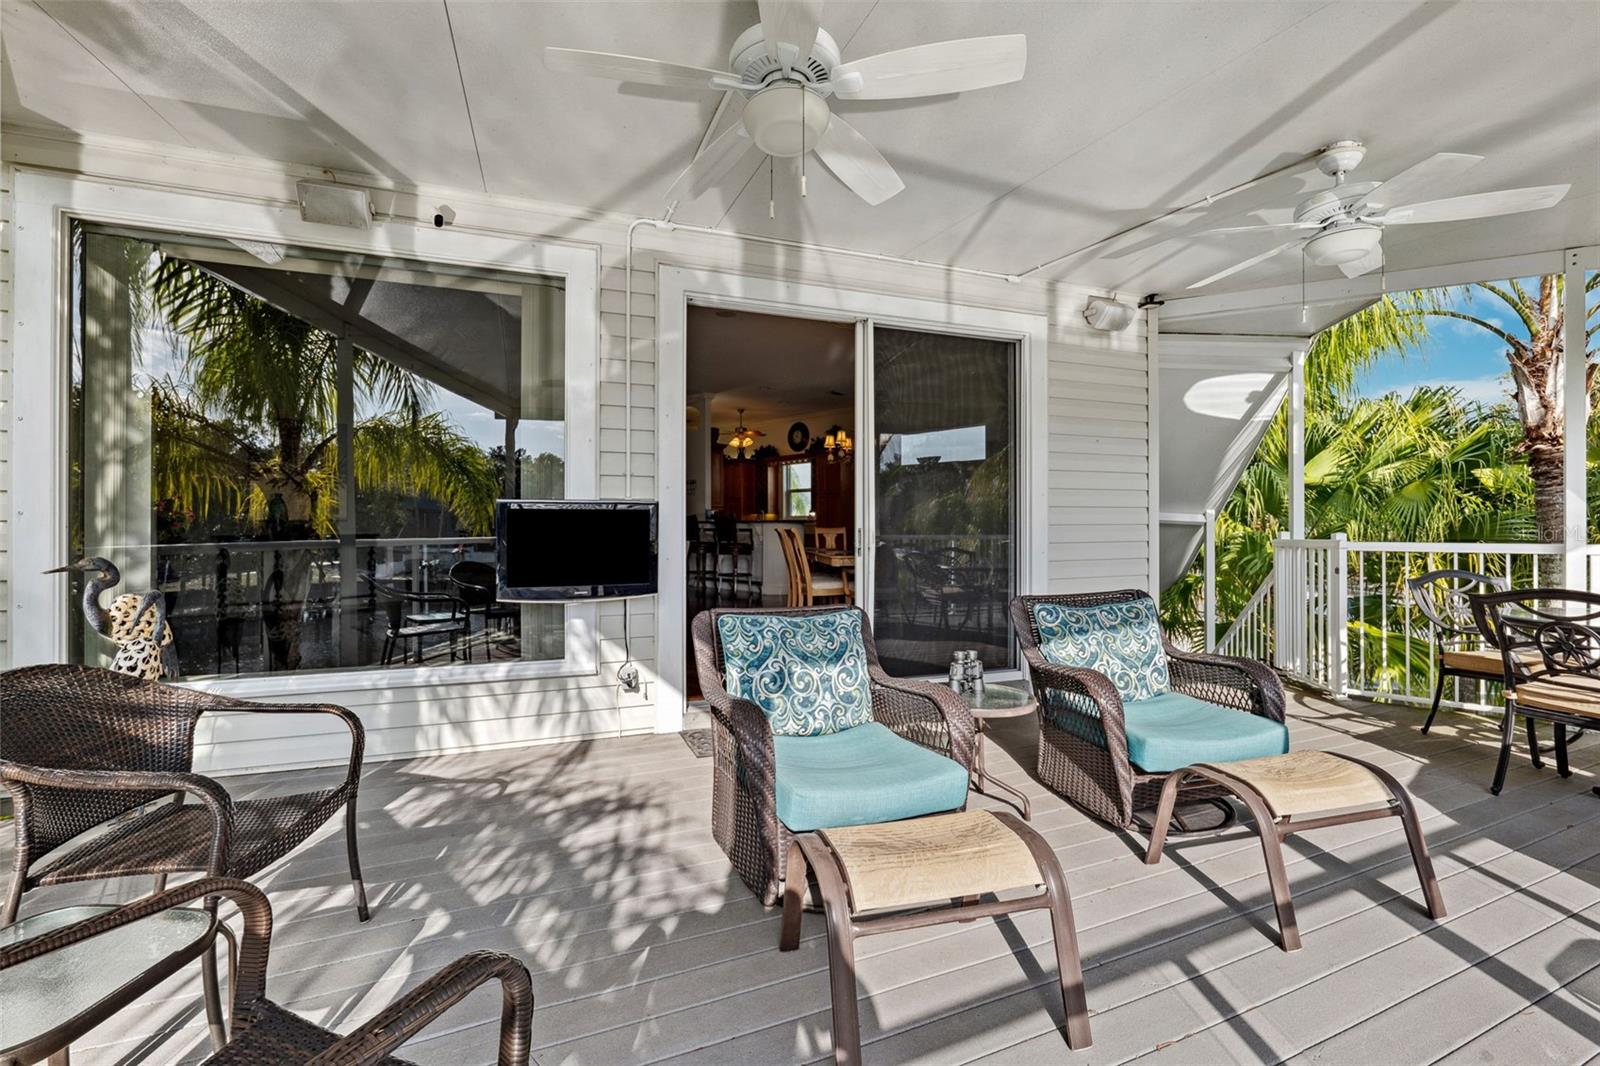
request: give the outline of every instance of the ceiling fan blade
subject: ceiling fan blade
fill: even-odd
[[[883,53],[838,65],[830,75],[835,94],[843,99],[899,99],[954,93],[1000,85],[1022,79],[1026,64],[1026,36],[1011,34],[939,42]]]
[[[758,6],[763,35],[769,55],[783,65],[785,70],[804,64],[812,52],[818,33],[822,4],[821,0],[759,0]]]
[[[1549,208],[1562,200],[1571,187],[1566,184],[1487,192],[1407,204],[1392,208],[1379,216],[1377,220],[1386,225],[1455,221],[1512,214]]]
[[[667,202],[696,197],[712,186],[748,154],[757,150],[754,142],[741,122],[735,124],[710,142],[695,158],[674,183],[667,193]]]
[[[1190,285],[1186,288],[1194,289],[1203,287],[1223,279],[1273,257],[1290,248],[1295,247],[1302,243],[1299,238],[1285,243],[1224,269]]]
[[[864,137],[835,113],[815,146],[815,153],[830,170],[848,187],[869,204],[875,206],[894,196],[904,188],[904,184],[894,169]]]
[[[1377,187],[1364,201],[1372,209],[1384,209],[1407,202],[1455,179],[1483,161],[1483,156],[1457,153],[1438,153],[1413,165]]]
[[[1291,220],[1282,222],[1265,222],[1257,224],[1213,228],[1202,231],[1197,235],[1202,236],[1214,234],[1223,234],[1293,229],[1315,229],[1320,228],[1318,224],[1296,222]]]
[[[732,78],[730,73],[648,58],[556,47],[545,47],[545,66],[552,71],[602,77],[631,83],[684,88],[713,89],[712,79],[717,77]]]
[[[1359,259],[1350,262],[1339,264],[1340,271],[1348,278],[1355,278],[1377,269],[1384,264],[1384,256],[1380,243],[1364,256]]]

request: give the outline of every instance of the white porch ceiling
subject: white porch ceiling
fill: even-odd
[[[765,175],[680,208],[680,218],[749,231],[1016,273],[1269,170],[1336,138],[1361,138],[1371,149],[1357,176],[1377,181],[1438,150],[1488,156],[1449,193],[1562,182],[1574,185],[1565,202],[1544,213],[1392,231],[1385,240],[1391,269],[1422,267],[1600,242],[1600,5],[1587,2],[1378,3],[1260,2],[837,2],[826,4],[823,21],[849,58],[943,38],[1012,32],[1029,35],[1029,74],[1016,85],[932,100],[842,103],[841,109],[902,173],[908,189],[878,208],[866,206],[811,162],[808,199],[799,201],[792,174],[778,170],[778,218],[768,220]],[[540,51],[547,44],[649,55],[721,68],[734,35],[757,20],[754,2],[324,3],[191,0],[182,4],[0,0],[4,29],[3,117],[8,124],[139,139],[634,214],[660,214],[666,190],[694,153],[718,103],[716,93],[630,87],[547,72]],[[1322,180],[1315,172],[1279,176],[1215,208],[1202,224],[1187,216],[1058,265],[1048,275],[1131,292],[1178,293],[1191,282],[1269,245],[1187,234],[1258,207],[1286,205]],[[1220,291],[1299,281],[1299,257],[1281,256],[1206,290]]]

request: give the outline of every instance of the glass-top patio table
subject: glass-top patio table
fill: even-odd
[[[175,908],[9,966],[0,982],[0,1061],[66,1063],[69,1045],[212,947],[218,930],[227,928],[202,909]],[[0,949],[11,948],[22,942],[115,910],[114,905],[87,905],[60,908],[35,914],[0,930]],[[221,1003],[214,983],[208,985],[213,1004]]]
[[[1030,691],[1021,686],[989,682],[975,689],[965,689],[958,693],[971,709],[976,729],[971,788],[980,794],[994,796],[996,791],[1006,795],[996,797],[1015,806],[1024,819],[1031,819],[1031,808],[1027,796],[1017,789],[987,774],[985,764],[985,736],[988,720],[1021,717],[1033,714],[1037,705]]]

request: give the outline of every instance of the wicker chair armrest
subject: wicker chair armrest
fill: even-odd
[[[964,700],[946,685],[892,676],[875,666],[869,670],[874,718],[881,720],[892,729],[910,719],[941,719],[948,735],[949,750],[934,748],[970,770],[974,753],[975,724],[970,709]],[[916,730],[908,730],[907,738],[922,744]]]
[[[230,713],[267,714],[325,714],[337,717],[344,723],[351,735],[351,748],[347,770],[347,787],[358,780],[364,759],[364,724],[356,714],[343,706],[331,704],[295,704],[259,702],[218,696],[214,702],[204,708],[204,712],[224,711]]]
[[[1085,726],[1103,731],[1105,747],[1120,759],[1126,760],[1126,730],[1122,698],[1108,675],[1089,668],[1069,666],[1047,660],[1037,648],[1024,645],[1022,649],[1039,705],[1039,715],[1060,718],[1064,713],[1082,719]],[[1063,698],[1051,700],[1051,690],[1062,694]]]
[[[213,825],[210,870],[219,872],[225,869],[231,839],[233,814],[231,798],[223,787],[211,779],[194,773],[171,771],[91,770],[41,768],[8,761],[0,761],[0,780],[8,784],[65,790],[186,793],[196,795],[212,816]]]
[[[1279,723],[1285,720],[1286,699],[1282,683],[1276,673],[1265,665],[1250,659],[1179,651],[1169,646],[1167,652],[1172,683],[1175,690],[1214,703],[1266,717]]]
[[[490,980],[501,981],[503,996],[498,1062],[500,1066],[527,1066],[531,1048],[531,1021],[534,999],[529,971],[519,960],[507,954],[477,950],[449,964],[437,974],[384,1009],[379,1014],[308,1061],[307,1066],[363,1066],[381,1061],[477,988]]]
[[[240,1004],[248,1004],[264,996],[272,922],[270,905],[262,891],[246,881],[231,878],[207,877],[142,898],[118,908],[19,942],[0,950],[0,971],[198,899],[220,896],[229,899],[238,906],[243,917],[244,934],[235,981],[234,1018],[238,1021]]]

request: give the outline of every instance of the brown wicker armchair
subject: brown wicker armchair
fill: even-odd
[[[246,881],[209,877],[168,890],[0,950],[0,971],[197,899],[223,897],[237,904],[242,912],[244,932],[234,986],[230,1031],[226,1046],[203,1062],[217,1066],[286,1066],[299,1062],[319,1066],[361,1066],[399,1063],[389,1055],[478,987],[491,980],[501,981],[503,997],[497,1061],[500,1066],[526,1066],[530,1056],[533,992],[527,967],[509,955],[486,951],[475,951],[456,960],[352,1032],[342,1037],[287,1011],[266,999],[266,980],[273,916],[266,895]],[[127,1002],[97,1004],[96,1011],[111,1012]]]
[[[357,853],[356,801],[365,737],[360,720],[348,709],[331,705],[287,705],[255,703],[139,679],[92,667],[46,664],[0,673],[0,779],[15,801],[16,847],[13,874],[0,925],[14,922],[24,892],[39,885],[155,874],[158,891],[169,873],[191,872],[245,879],[291,852],[343,807],[348,861],[360,920],[367,921],[369,911]],[[235,801],[218,782],[192,772],[195,727],[205,712],[336,715],[351,731],[351,751],[344,780],[334,787],[313,792]],[[73,846],[79,835],[118,819],[105,831]],[[195,796],[199,803],[183,803],[185,793]]]
[[[1048,661],[1043,655],[1033,608],[1043,602],[1072,607],[1095,607],[1149,597],[1142,590],[1121,590],[1104,593],[1016,597],[1010,604],[1011,616],[1039,703],[1040,741],[1037,770],[1042,783],[1091,815],[1126,830],[1137,826],[1133,812],[1155,807],[1167,772],[1146,772],[1130,760],[1121,695],[1108,676],[1097,671]],[[1251,660],[1185,652],[1163,637],[1172,691],[1221,706],[1284,723],[1285,697],[1281,681],[1268,667]],[[1182,788],[1179,803],[1219,798],[1222,791],[1202,785]]]
[[[901,737],[955,761],[970,772],[974,748],[974,721],[966,704],[946,686],[891,677],[882,669],[866,615],[855,607],[828,606],[813,608],[754,608],[705,611],[694,619],[692,630],[699,679],[713,718],[713,835],[746,885],[768,906],[775,904],[781,892],[787,855],[793,836],[777,814],[775,741],[766,714],[754,703],[732,697],[725,688],[725,663],[716,620],[730,614],[801,616],[850,611],[860,613],[869,670],[873,719]]]

